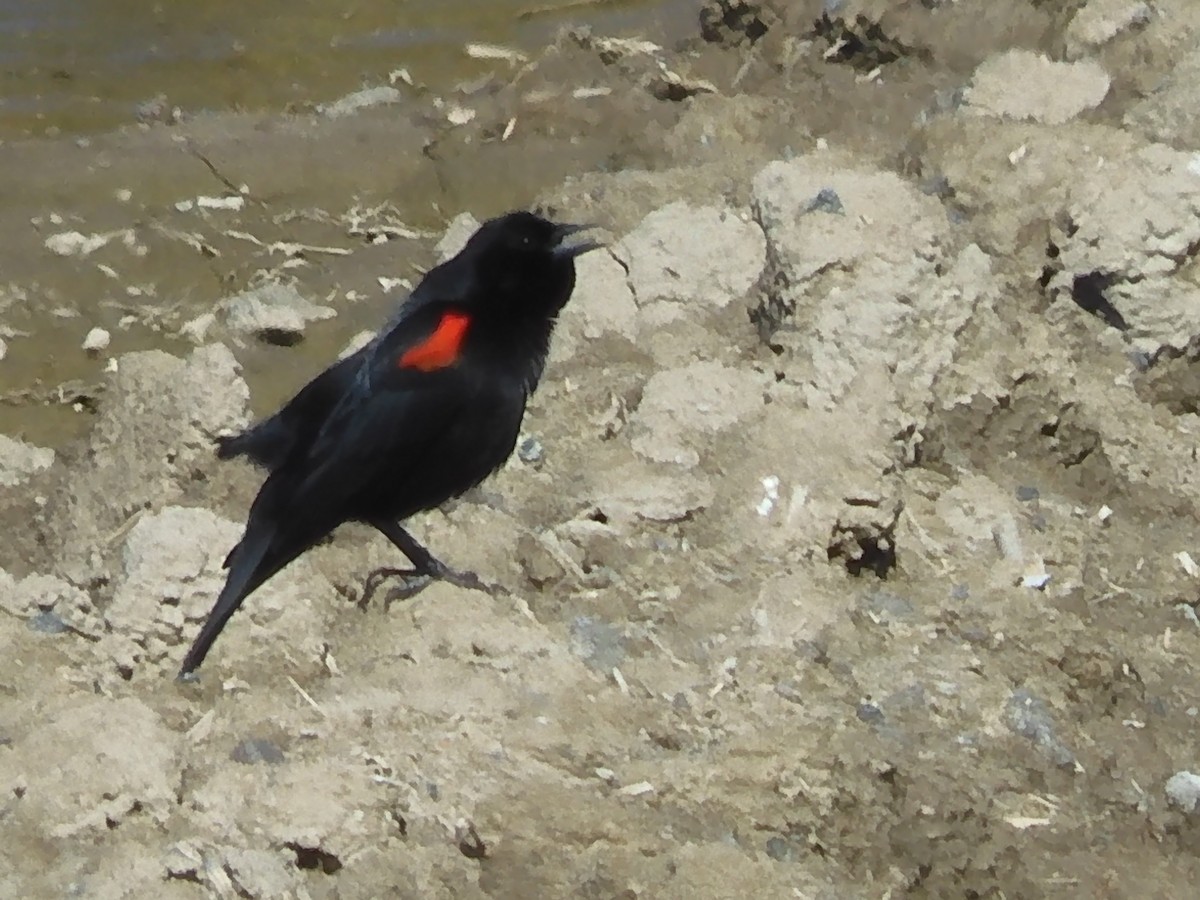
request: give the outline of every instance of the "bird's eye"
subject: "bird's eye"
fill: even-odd
[[[522,247],[529,247],[532,243],[531,238],[527,235],[522,237],[521,241]]]

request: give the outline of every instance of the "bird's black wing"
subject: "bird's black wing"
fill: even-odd
[[[442,305],[417,310],[380,339],[357,374],[353,387],[342,396],[304,452],[303,477],[295,487],[295,503],[340,509],[347,518],[359,515],[358,502],[373,485],[387,485],[392,494],[405,494],[404,482],[412,480],[411,495],[421,494],[419,481],[440,464],[435,455],[450,442],[455,431],[487,424],[475,421],[480,411],[474,407],[481,392],[499,392],[502,386],[485,377],[463,351],[472,325],[469,314]]]
[[[312,446],[325,422],[344,399],[351,394],[357,382],[364,378],[380,352],[402,351],[405,346],[415,346],[429,337],[439,320],[434,308],[455,303],[472,290],[472,283],[464,268],[450,261],[431,270],[371,343],[335,363],[316,376],[276,413],[236,435],[219,438],[217,454],[222,460],[244,455],[254,463],[272,471],[281,466],[293,453]],[[406,379],[419,390],[419,379]]]
[[[236,435],[219,438],[217,454],[222,460],[244,455],[255,463],[269,470],[277,469],[298,445],[303,447],[314,439],[321,424],[353,384],[365,354],[360,350],[329,367],[313,379],[276,413]]]

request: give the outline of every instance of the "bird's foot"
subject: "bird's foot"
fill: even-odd
[[[473,572],[462,570],[455,570],[441,565],[436,577],[463,589],[481,591],[495,596],[500,595],[506,595],[510,592],[501,585],[485,581]]]
[[[419,593],[432,582],[433,577],[430,573],[411,568],[406,569],[387,567],[381,567],[369,573],[363,584],[362,594],[357,605],[364,612],[378,589],[387,581],[394,578],[401,579],[402,583],[389,591],[384,601],[385,609],[390,608],[391,603],[403,599],[409,599]]]
[[[452,569],[435,560],[425,569],[383,567],[370,572],[363,584],[363,592],[357,606],[364,611],[374,595],[385,581],[394,578],[401,579],[402,583],[391,589],[385,599],[385,609],[398,600],[407,600],[413,598],[437,579],[467,590],[478,590],[494,595],[509,593],[503,586],[485,582],[472,572]]]

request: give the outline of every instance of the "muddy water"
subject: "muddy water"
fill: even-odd
[[[138,104],[160,97],[186,111],[279,109],[340,96],[394,67],[406,66],[436,90],[471,74],[473,67],[461,50],[468,41],[502,42],[528,48],[544,43],[563,23],[587,23],[604,30],[655,29],[655,21],[676,16],[681,4],[657,0],[361,0],[334,4],[321,0],[217,0],[147,3],[135,0],[0,0],[0,136],[93,132],[130,122]]]
[[[538,193],[621,152],[622,131],[571,118],[570,108],[543,105],[543,129],[526,118],[504,147],[502,163],[464,128],[441,140],[438,162],[421,150],[445,131],[444,116],[430,115],[429,97],[460,98],[478,108],[480,122],[496,116],[486,93],[471,97],[455,87],[488,78],[503,84],[514,70],[504,61],[472,59],[464,50],[470,41],[506,45],[536,55],[564,25],[589,25],[598,33],[646,36],[665,44],[695,28],[696,0],[483,0],[327,3],[309,0],[143,4],[134,0],[0,0],[0,334],[8,343],[0,367],[0,432],[59,447],[88,426],[87,403],[73,403],[77,389],[90,398],[110,356],[151,347],[187,354],[178,327],[270,270],[300,280],[302,290],[339,308],[337,320],[312,328],[304,344],[286,351],[251,344],[239,351],[259,407],[275,402],[320,368],[356,331],[376,326],[395,300],[381,291],[377,276],[417,278],[428,261],[428,241],[398,241],[376,248],[349,234],[343,216],[355,204],[393,203],[395,219],[434,233],[462,209],[482,217],[528,201]],[[389,74],[403,67],[416,83],[397,107],[333,121],[320,116],[287,117],[366,86],[387,83]],[[249,187],[249,203],[239,213],[178,212],[176,203],[228,190],[187,148],[201,148],[235,184]],[[66,231],[121,235],[93,254],[60,257],[46,249],[46,237]],[[282,272],[283,255],[262,249],[273,240],[335,245],[353,256],[315,254]],[[185,114],[180,124],[135,125],[138,105],[159,96]],[[112,345],[97,358],[81,352],[83,337],[96,325],[112,332]],[[526,85],[574,84],[581,73],[562,67]],[[259,245],[227,234],[252,235]]]

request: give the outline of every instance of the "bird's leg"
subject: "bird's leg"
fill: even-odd
[[[436,558],[398,523],[392,520],[380,519],[369,523],[392,542],[412,563],[412,567],[407,569],[384,567],[371,571],[364,583],[363,594],[358,606],[364,608],[380,585],[389,578],[404,578],[403,585],[389,593],[387,604],[399,599],[409,599],[419,593],[434,580],[443,580],[465,589],[479,590],[494,594],[506,592],[502,587],[484,582],[475,573],[452,569]]]

